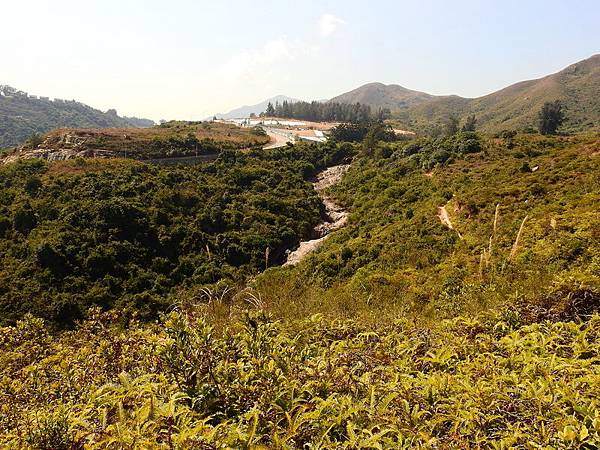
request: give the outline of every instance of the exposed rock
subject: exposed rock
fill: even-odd
[[[318,249],[329,236],[331,232],[340,228],[346,224],[348,217],[348,212],[328,197],[324,195],[324,190],[339,182],[351,165],[340,165],[328,168],[318,174],[317,179],[314,184],[314,188],[322,199],[326,211],[324,221],[314,228],[314,233],[317,238],[310,240],[301,242],[298,248],[294,251],[289,253],[285,265],[295,265],[302,261],[308,255]]]

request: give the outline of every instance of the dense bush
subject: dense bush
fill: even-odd
[[[319,311],[333,316],[354,317],[379,321],[388,314],[417,318],[426,322],[492,307],[505,307],[506,299],[521,296],[528,302],[535,302],[559,283],[571,279],[574,292],[579,282],[600,289],[600,214],[595,206],[600,204],[599,157],[593,152],[599,143],[595,136],[565,137],[513,136],[514,150],[523,156],[513,156],[502,140],[479,138],[480,152],[459,155],[460,148],[473,139],[472,135],[464,134],[438,142],[438,149],[424,148],[431,142],[417,140],[406,145],[388,144],[397,151],[390,158],[364,157],[356,160],[340,184],[331,189],[331,194],[351,211],[348,225],[334,235],[301,265],[290,271],[272,270],[259,277],[257,286],[270,311],[281,317],[302,317],[310,312]],[[446,161],[431,171],[428,163],[424,168],[418,158],[422,155],[425,161]],[[440,220],[442,206],[453,226],[452,230]]]
[[[261,313],[249,312],[244,319],[231,321],[225,330],[214,329],[197,311],[194,315],[172,314],[157,328],[141,328],[134,324],[125,332],[114,327],[115,316],[103,317],[95,314],[77,330],[52,338],[41,321],[28,317],[13,327],[0,330],[0,445],[8,448],[57,449],[87,448],[91,449],[286,448],[594,448],[600,445],[599,394],[596,381],[600,375],[600,316],[594,315],[579,323],[569,322],[517,324],[518,312],[443,321],[433,328],[418,328],[405,319],[386,326],[368,327],[357,321],[327,320],[319,316],[292,323],[273,322]]]
[[[477,133],[468,131],[462,131],[447,137],[421,139],[406,144],[400,149],[396,150],[396,157],[404,157],[409,156],[419,164],[423,169],[431,169],[437,166],[443,165],[455,158],[463,156],[472,153],[479,153],[482,149],[481,137]]]
[[[361,142],[368,139],[371,146],[380,141],[384,141],[387,142],[396,140],[396,136],[391,126],[379,122],[367,121],[369,122],[351,123],[342,123],[333,128],[330,132],[331,139],[341,142]]]
[[[241,282],[248,275],[280,261],[285,251],[309,234],[320,218],[321,205],[311,186],[305,179],[318,169],[347,157],[349,149],[345,147],[300,146],[244,154],[226,150],[214,164],[189,167],[160,167],[125,161],[84,160],[49,164],[39,161],[23,161],[0,169],[0,322],[15,320],[27,312],[60,322],[82,317],[89,306],[98,305],[107,308],[117,305],[130,311],[145,312],[150,317],[170,304],[169,295],[180,288],[210,284],[226,279],[233,283]]]

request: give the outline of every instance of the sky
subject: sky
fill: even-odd
[[[227,0],[3,0],[0,10],[0,84],[7,84],[32,94],[80,101],[102,110],[114,108],[122,115],[162,119],[201,120],[211,115],[281,94],[305,100],[330,98],[369,82],[391,83],[437,95],[454,94],[469,97],[481,96],[521,80],[544,76],[600,52],[600,0],[368,0],[241,1]]]

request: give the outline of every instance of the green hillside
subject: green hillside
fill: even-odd
[[[122,117],[118,116],[115,110],[110,110],[105,113],[81,103],[73,101],[51,100],[29,97],[24,93],[8,86],[0,86],[0,149],[10,148],[23,143],[34,134],[41,134],[60,127],[98,128],[117,127],[146,127],[154,125],[152,120]]]
[[[328,102],[332,103],[353,104],[358,103],[368,105],[376,110],[385,108],[396,111],[426,102],[434,97],[434,96],[421,92],[410,90],[398,85],[385,85],[381,83],[369,83],[349,92],[345,93],[333,98]]]
[[[567,120],[563,129],[575,131],[598,127],[600,123],[600,105],[597,100],[600,89],[600,55],[596,55],[588,59],[572,65],[557,73],[540,79],[521,82],[483,97],[472,99],[464,99],[457,97],[439,98],[415,107],[402,116],[405,123],[417,128],[421,128],[432,122],[442,122],[451,114],[463,117],[472,114],[476,116],[480,127],[486,131],[495,132],[505,129],[522,129],[536,126],[537,114],[544,102],[558,100],[565,106]]]
[[[403,89],[399,95],[395,85],[388,86],[373,83],[337,97],[333,100],[345,103],[359,102],[374,107],[384,106],[391,109],[395,118],[400,121],[401,126],[417,131],[426,131],[444,123],[451,114],[463,119],[469,115],[475,115],[480,129],[493,133],[505,130],[521,130],[536,126],[538,113],[545,101],[560,100],[565,107],[567,120],[563,129],[570,131],[580,131],[600,127],[600,55],[595,55],[587,59],[574,64],[557,73],[539,79],[520,82],[486,96],[470,99],[454,96],[430,96],[426,94],[415,96],[415,91]],[[402,92],[408,95],[408,99],[403,97]]]
[[[600,443],[599,403],[600,331],[600,137],[595,134],[546,137],[524,134],[497,139],[473,133],[459,133],[451,137],[387,143],[298,145],[246,153],[222,152],[217,162],[197,167],[157,167],[124,160],[82,160],[67,162],[22,161],[2,167],[0,191],[1,271],[0,398],[0,447],[37,449],[340,448],[596,448]],[[322,247],[295,267],[278,267],[287,249],[310,236],[323,208],[307,179],[318,169],[338,162],[355,154],[349,173],[328,193],[351,212],[348,225],[332,234]]]
[[[597,136],[550,137],[520,135],[507,139],[475,138],[468,133],[449,138],[425,139],[402,144],[380,144],[373,152],[374,156],[357,160],[344,179],[332,192],[351,212],[348,226],[333,235],[317,253],[292,270],[272,269],[257,280],[257,288],[268,306],[272,301],[276,314],[300,318],[315,312],[379,322],[385,318],[408,317],[428,323],[460,314],[470,315],[487,308],[502,310],[514,306],[514,301],[534,304],[557,301],[588,284],[599,302],[600,215],[597,207],[600,202],[600,142]],[[440,219],[440,207],[444,207],[455,230],[448,229]]]
[[[223,150],[212,165],[163,167],[126,160],[81,159],[52,163],[36,160],[23,160],[0,167],[0,323],[10,323],[30,312],[63,327],[84,316],[89,307],[116,308],[150,319],[180,300],[175,294],[189,287],[196,290],[223,280],[234,286],[243,282],[245,277],[281,261],[284,251],[298,243],[320,219],[320,204],[310,185],[303,180],[316,169],[344,157],[345,151],[334,146],[323,149],[302,146],[243,153]]]

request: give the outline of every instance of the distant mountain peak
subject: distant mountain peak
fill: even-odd
[[[366,104],[374,108],[387,108],[391,110],[395,110],[404,109],[424,102],[432,98],[432,95],[422,92],[412,90],[396,84],[391,84],[387,85],[380,82],[371,82],[346,93],[340,95],[331,99],[330,102],[351,104],[356,103]]]
[[[475,115],[481,129],[493,132],[504,129],[520,129],[535,126],[538,112],[545,101],[561,100],[568,111],[566,127],[575,130],[592,128],[600,124],[600,99],[597,94],[600,90],[600,54],[595,54],[588,58],[568,66],[562,70],[538,79],[521,81],[487,95],[476,98],[466,98],[455,95],[435,96],[422,92],[411,90],[397,84],[369,83],[333,98],[330,102],[367,104],[373,108],[389,108],[404,124],[407,128],[425,129],[443,121],[451,115],[463,118],[469,115]]]

